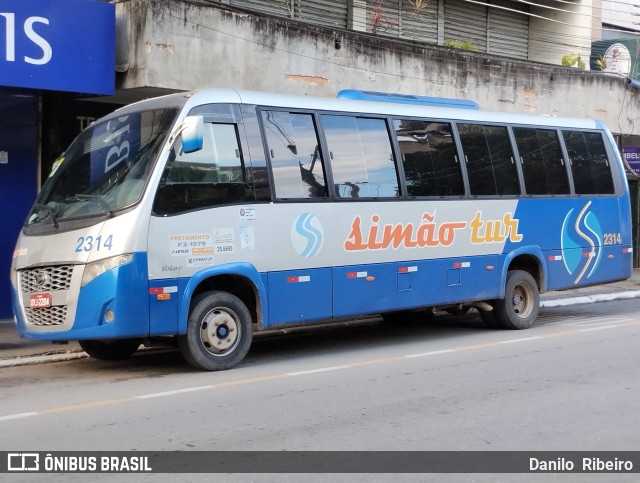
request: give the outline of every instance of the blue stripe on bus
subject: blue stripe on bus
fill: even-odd
[[[398,262],[369,265],[338,267],[334,268],[334,317],[345,317],[363,314],[363,300],[367,313],[378,313],[470,301],[496,298],[498,294],[498,282],[500,275],[497,255],[480,256]]]

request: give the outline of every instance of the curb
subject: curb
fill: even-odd
[[[52,362],[60,362],[90,358],[87,354],[81,351],[79,352],[69,352],[57,354],[34,355],[18,356],[7,359],[0,359],[0,368],[13,367],[29,365],[34,365]]]
[[[572,297],[544,300],[540,302],[540,307],[553,307],[570,305],[594,303],[596,302],[611,301],[619,299],[625,299],[640,298],[640,291],[627,291],[623,292],[619,292],[604,294],[603,293],[585,296]]]

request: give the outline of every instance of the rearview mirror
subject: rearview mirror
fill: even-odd
[[[181,131],[183,153],[192,153],[201,150],[203,146],[203,116],[187,116],[182,124]]]

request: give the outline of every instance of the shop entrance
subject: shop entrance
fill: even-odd
[[[12,318],[10,279],[9,274],[12,257],[18,235],[25,218],[34,201],[37,190],[38,143],[37,126],[38,95],[0,88],[0,229],[2,233],[0,237],[0,318]]]

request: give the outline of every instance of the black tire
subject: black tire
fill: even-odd
[[[78,341],[81,348],[91,357],[98,360],[109,361],[115,361],[124,360],[128,358],[137,351],[142,342],[140,339],[115,339],[113,340],[84,340]]]
[[[178,336],[177,340],[179,350],[186,361],[197,369],[212,371],[229,369],[243,360],[249,350],[252,340],[252,319],[249,311],[244,303],[237,297],[229,293],[216,291],[203,294],[194,299],[187,324],[186,334]]]
[[[495,314],[495,310],[487,311],[479,310],[479,314],[482,320],[486,326],[492,329],[502,329],[504,328],[496,318]]]
[[[505,288],[505,298],[494,300],[494,306],[495,318],[504,328],[518,330],[527,329],[531,327],[535,321],[539,312],[540,302],[540,296],[538,287],[536,282],[532,275],[525,271],[518,270],[508,271]]]
[[[429,309],[425,310],[391,312],[382,314],[382,323],[391,326],[407,326],[423,324],[433,319],[434,315],[433,311]]]

